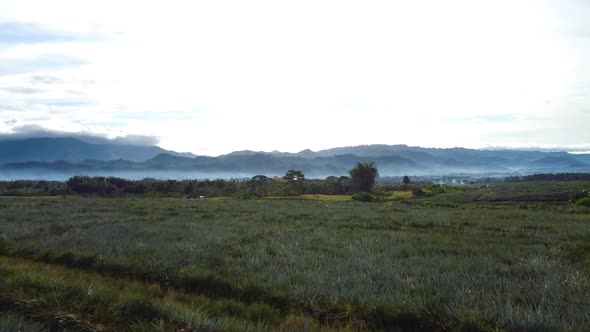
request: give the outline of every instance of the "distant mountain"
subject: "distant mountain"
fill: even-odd
[[[104,161],[122,159],[139,162],[151,159],[162,153],[166,153],[179,156],[192,157],[192,154],[177,153],[172,151],[165,150],[156,146],[125,145],[123,144],[96,144],[90,143],[71,137],[64,137],[62,138],[33,138],[25,139],[0,141],[0,163],[33,161],[44,162],[51,162],[61,160],[73,162],[77,162],[87,160],[102,160]]]
[[[590,155],[575,155],[564,152],[553,152],[506,150],[478,150],[461,148],[441,149],[414,147],[403,145],[368,145],[336,148],[318,151],[304,150],[299,153],[239,151],[217,157],[187,155],[165,150],[155,146],[143,146],[108,144],[92,144],[72,138],[42,138],[0,142],[0,178],[65,178],[75,175],[107,175],[134,178],[154,177],[165,178],[239,178],[262,174],[269,176],[282,176],[288,168],[302,170],[308,178],[321,178],[332,175],[345,175],[358,161],[375,162],[381,176],[422,175],[442,176],[455,174],[481,176],[523,175],[542,172],[590,172]]]
[[[570,167],[587,166],[589,165],[577,159],[573,158],[569,156],[548,156],[531,162],[531,166],[544,167],[552,167],[556,166],[565,167]]]

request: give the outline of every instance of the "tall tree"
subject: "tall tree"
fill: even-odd
[[[290,196],[303,194],[305,189],[305,185],[304,180],[305,180],[303,172],[299,170],[295,170],[291,169],[286,172],[283,179],[287,181],[287,185],[284,191],[284,195]]]
[[[284,179],[288,181],[295,181],[304,180],[304,176],[303,172],[299,170],[295,170],[291,169],[286,172],[283,178]]]
[[[366,163],[368,162],[358,162],[354,168],[349,171],[351,179],[352,184],[352,188],[354,192],[369,192],[374,185],[375,181],[378,176],[378,171],[375,166],[374,162]]]
[[[406,175],[407,176],[404,176],[402,181],[404,185],[409,185],[411,182],[410,178]]]
[[[269,178],[263,175],[257,175],[253,177],[252,177],[250,181],[248,183],[248,190],[249,194],[254,196],[258,198],[266,195],[268,190],[268,183],[270,180]]]

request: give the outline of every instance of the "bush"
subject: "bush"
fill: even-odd
[[[375,197],[369,193],[363,192],[355,194],[352,197],[353,200],[363,202],[371,202],[375,201]]]
[[[414,186],[412,189],[412,191],[413,195],[417,197],[424,196],[425,194],[425,193],[422,189],[422,188],[418,186]]]
[[[575,202],[579,200],[579,199],[586,198],[590,197],[590,190],[583,189],[583,190],[578,191],[570,195],[570,198]]]

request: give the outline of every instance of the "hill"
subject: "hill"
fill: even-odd
[[[193,154],[186,154],[165,150],[156,146],[131,145],[125,144],[95,144],[86,142],[76,138],[68,137],[53,138],[43,137],[41,138],[31,138],[25,139],[0,141],[0,163],[36,161],[37,162],[52,162],[60,160],[74,162],[78,162],[86,160],[104,160],[102,161],[122,159],[139,162],[151,159],[159,154],[164,153],[174,155],[190,157]]]

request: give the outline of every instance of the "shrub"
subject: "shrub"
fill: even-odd
[[[422,188],[418,186],[414,186],[412,189],[412,191],[413,195],[417,197],[424,196],[425,194],[425,193],[422,189]]]
[[[373,202],[375,199],[375,197],[369,193],[363,192],[355,194],[352,197],[353,200],[363,202]]]
[[[570,195],[571,200],[575,202],[580,199],[590,197],[590,190],[582,189],[584,190],[580,190]]]

